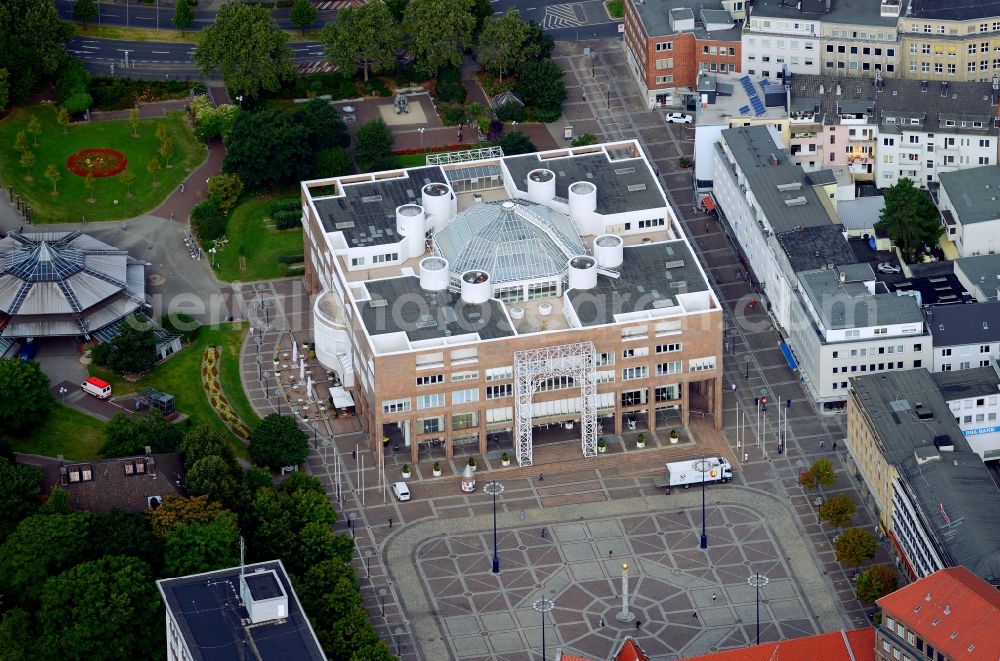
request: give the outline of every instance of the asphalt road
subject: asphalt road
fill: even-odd
[[[128,4],[108,3],[97,3],[99,10],[99,23],[103,25],[139,28],[175,29],[172,23],[173,7],[163,7],[158,9],[156,5],[137,4],[133,2]],[[216,12],[195,9],[194,31],[213,23]],[[73,21],[73,0],[54,0],[59,16],[66,20]],[[279,25],[287,30],[295,29],[289,18],[290,9],[277,9],[272,12]],[[333,18],[335,13],[331,11],[322,11],[317,13],[317,23],[320,27]]]
[[[127,41],[74,37],[68,47],[69,52],[87,65],[90,70],[108,69],[105,73],[110,73],[110,64],[115,63],[116,73],[124,69],[127,50],[129,66],[148,70],[152,68],[167,72],[180,68],[191,68],[195,45],[186,43]],[[291,44],[294,61],[312,61],[324,58],[322,43],[317,42]]]

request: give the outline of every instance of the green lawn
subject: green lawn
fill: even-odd
[[[298,189],[253,198],[242,203],[231,212],[227,230],[229,245],[215,256],[219,267],[216,272],[220,280],[229,282],[279,278],[289,275],[288,265],[277,262],[280,255],[297,255],[303,253],[303,233],[301,228],[282,230],[275,230],[269,219],[270,204],[275,200],[297,196]],[[246,270],[240,271],[240,251],[246,258]]]
[[[11,445],[14,451],[55,457],[61,454],[68,460],[89,460],[97,458],[98,451],[104,442],[104,434],[105,422],[84,413],[57,403],[53,407],[43,424],[33,429],[30,435],[12,439]]]
[[[615,19],[621,19],[623,16],[623,0],[606,0],[605,5],[610,16]]]
[[[195,342],[135,382],[126,381],[119,376],[91,365],[90,373],[111,383],[115,395],[133,392],[150,386],[175,396],[176,408],[189,416],[193,424],[207,424],[227,434],[238,457],[248,457],[244,444],[235,436],[231,434],[226,426],[211,407],[202,385],[200,372],[202,355],[208,345],[222,346],[220,377],[224,394],[235,412],[253,429],[259,422],[243,390],[239,376],[238,356],[246,325],[241,323],[202,328]]]
[[[142,121],[136,139],[127,120],[81,122],[69,126],[66,136],[56,122],[56,110],[50,106],[36,106],[29,109],[15,109],[0,125],[0,177],[5,185],[10,184],[32,206],[34,222],[59,222],[78,219],[101,220],[130,218],[152,210],[207,156],[206,150],[193,136],[182,112],[169,113],[167,117]],[[123,153],[128,162],[127,169],[136,174],[129,197],[120,175],[94,179],[93,203],[87,201],[90,196],[84,178],[74,174],[66,168],[66,159],[81,148],[113,148]],[[17,132],[25,130],[32,116],[37,117],[42,129],[35,148],[30,133],[28,142],[37,162],[27,171],[20,164],[20,153],[14,148]],[[174,145],[174,153],[167,169],[165,159],[159,155],[159,142],[154,132],[158,122],[165,122]],[[58,195],[52,195],[52,183],[43,176],[49,164],[56,165],[61,176],[57,184]],[[160,162],[161,169],[156,178],[156,187],[146,165],[154,158]]]

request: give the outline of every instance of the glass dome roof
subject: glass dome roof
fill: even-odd
[[[489,272],[494,283],[523,281],[561,274],[565,271],[567,259],[587,253],[586,248],[570,219],[543,206],[523,200],[480,203],[460,214],[445,228],[433,236],[435,251],[449,261],[451,271],[460,274],[468,270],[477,269]]]

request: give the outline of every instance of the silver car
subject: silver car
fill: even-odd
[[[685,113],[674,112],[672,113],[668,113],[665,117],[665,121],[668,123],[674,123],[691,124],[694,120],[693,116]]]

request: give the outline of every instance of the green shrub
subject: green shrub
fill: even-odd
[[[284,210],[272,215],[272,220],[274,221],[276,229],[281,230],[289,229],[301,226],[301,211],[297,210]]]
[[[465,106],[457,103],[440,103],[437,109],[442,121],[445,125],[456,125],[468,121],[468,114]]]
[[[101,110],[117,110],[124,109],[134,106],[137,98],[147,95],[156,100],[171,98],[182,98],[186,96],[190,87],[190,82],[185,80],[154,80],[132,79],[116,77],[97,77],[89,79],[89,90],[94,99],[94,109]]]
[[[513,121],[522,122],[526,115],[525,108],[521,105],[512,102],[508,102],[498,107],[495,112],[497,118],[504,122],[509,122]]]
[[[74,94],[67,99],[63,105],[71,115],[81,113],[92,107],[92,96],[85,91],[81,91]]]
[[[376,95],[380,97],[387,97],[392,93],[382,78],[374,78],[362,84],[362,91],[364,95]]]
[[[280,255],[277,259],[280,263],[285,264],[295,264],[299,263],[304,262],[304,254],[294,254],[292,255]]]
[[[427,76],[418,71],[416,67],[411,65],[397,68],[393,75],[394,80],[397,87],[410,87],[427,80]]]
[[[439,79],[436,84],[435,89],[435,97],[438,103],[456,103],[461,104],[465,102],[467,97],[467,90],[461,82],[447,82]]]
[[[67,62],[62,68],[57,79],[55,89],[57,101],[62,105],[66,105],[69,100],[75,95],[88,92],[88,81],[86,72],[81,62],[72,58],[67,58]]]
[[[300,200],[297,198],[284,198],[286,199],[275,200],[270,206],[270,213],[272,216],[279,212],[283,211],[296,210],[300,208]]]
[[[194,207],[191,213],[191,222],[198,237],[203,244],[221,238],[226,234],[227,220],[217,202],[214,198],[209,198]]]

